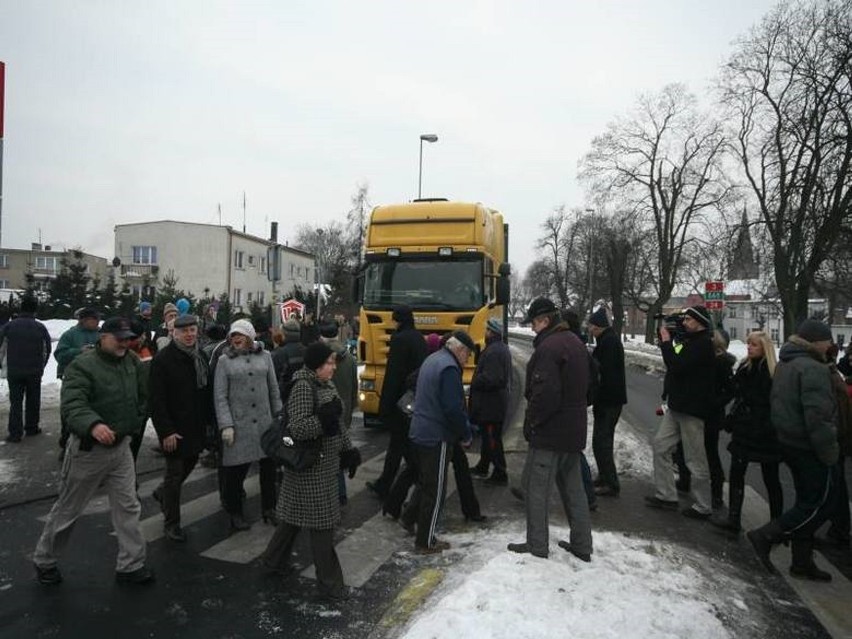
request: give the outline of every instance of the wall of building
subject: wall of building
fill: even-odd
[[[45,285],[60,272],[63,258],[70,263],[77,259],[75,251],[60,251],[46,250],[36,247],[29,249],[0,249],[0,289],[14,289],[19,290],[27,287],[26,278],[27,273],[32,272],[36,279]],[[80,251],[82,261],[87,265],[89,274],[93,282],[96,278],[102,281],[106,278],[109,266],[106,258],[95,256]]]

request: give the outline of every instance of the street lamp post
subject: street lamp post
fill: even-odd
[[[590,307],[589,316],[594,312],[593,278],[594,248],[594,228],[590,224],[590,252],[588,268],[589,272],[589,283],[588,287],[590,299],[589,303]],[[585,210],[590,216],[594,216],[595,210],[590,208]],[[594,222],[594,218],[592,218],[592,223]]]
[[[317,297],[317,310],[315,320],[318,326],[321,315],[322,274],[322,263],[323,237],[324,229],[317,229],[319,239],[317,257],[316,275],[317,283],[316,293]]]
[[[422,182],[423,148],[423,142],[425,141],[430,143],[434,143],[438,141],[438,136],[434,134],[421,134],[420,137],[419,162],[418,192],[418,199],[421,199],[422,193]]]

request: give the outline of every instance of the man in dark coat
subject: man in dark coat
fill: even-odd
[[[151,364],[150,377],[150,410],[166,461],[163,483],[154,492],[154,497],[161,505],[164,516],[164,530],[166,537],[177,542],[186,542],[186,535],[180,525],[180,502],[181,486],[194,468],[206,441],[206,429],[212,418],[212,399],[207,357],[198,347],[198,318],[188,314],[175,319],[172,341],[155,356]]]
[[[384,500],[399,470],[408,435],[408,419],[396,404],[404,393],[406,380],[410,374],[419,368],[428,353],[425,339],[421,333],[415,329],[412,309],[406,306],[398,306],[393,310],[392,319],[398,325],[390,341],[380,399],[379,412],[381,420],[391,433],[382,474],[375,482],[367,482],[367,486]]]
[[[494,468],[491,476],[485,482],[497,485],[506,485],[508,481],[502,438],[502,434],[509,400],[509,386],[511,379],[511,357],[508,347],[503,341],[503,325],[497,318],[489,318],[486,327],[486,346],[481,354],[471,381],[470,392],[470,421],[480,427],[482,442],[480,461],[470,470],[476,475],[487,476],[489,467],[493,462]]]
[[[570,541],[559,541],[560,546],[583,561],[591,561],[592,545],[591,523],[588,503],[582,482],[580,454],[586,446],[587,424],[587,390],[589,374],[588,355],[586,348],[561,320],[560,314],[551,300],[537,297],[529,307],[526,320],[536,334],[533,344],[535,349],[527,365],[525,394],[527,405],[524,426],[524,435],[529,445],[523,476],[527,526],[526,542],[507,545],[510,551],[546,558],[549,553],[548,504],[552,485],[555,480],[571,528]]]
[[[594,424],[593,437],[593,450],[598,469],[598,485],[595,494],[605,496],[618,496],[620,488],[613,452],[614,444],[614,434],[623,406],[627,401],[626,390],[624,350],[619,336],[612,330],[605,308],[602,306],[590,316],[588,324],[589,332],[596,344],[592,355],[597,362],[600,377],[600,381],[593,403]]]
[[[302,368],[304,359],[305,346],[302,342],[301,333],[301,326],[297,320],[290,318],[282,326],[284,337],[284,343],[271,352],[273,363],[282,397],[295,372]]]
[[[707,520],[712,513],[709,474],[704,438],[704,421],[710,416],[715,404],[715,357],[710,328],[712,324],[708,311],[701,305],[682,310],[684,333],[674,341],[669,331],[664,327],[660,329],[660,346],[666,369],[664,384],[667,393],[668,407],[653,440],[655,494],[645,498],[647,506],[668,510],[677,510],[679,505],[671,459],[678,442],[683,441],[684,457],[692,476],[691,489],[694,505],[682,511],[683,515],[694,519]]]
[[[34,298],[23,298],[20,315],[0,328],[0,347],[6,347],[6,374],[8,382],[10,407],[6,442],[19,444],[25,432],[28,436],[38,435],[42,432],[39,426],[40,416],[41,382],[44,370],[51,352],[51,339],[44,325],[34,317],[38,305]],[[26,412],[24,412],[24,402],[26,398]]]
[[[790,574],[795,577],[817,581],[831,581],[831,575],[816,566],[813,559],[814,534],[832,514],[836,492],[834,468],[840,454],[837,436],[837,405],[829,369],[825,364],[825,355],[831,345],[832,335],[829,326],[817,320],[805,320],[780,351],[780,361],[774,373],[771,397],[771,420],[776,432],[783,461],[790,467],[796,494],[794,505],[778,518],[759,528],[748,532],[747,536],[764,566],[772,573],[777,573],[769,557],[773,545],[790,539],[792,559]]]

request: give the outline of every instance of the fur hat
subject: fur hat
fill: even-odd
[[[589,318],[588,323],[594,326],[602,328],[606,328],[610,326],[610,324],[605,307],[601,305],[597,310],[593,312]]]
[[[805,319],[798,327],[796,331],[797,336],[809,342],[832,341],[833,337],[829,326],[821,321],[813,319]]]
[[[228,335],[229,337],[234,334],[239,334],[247,336],[252,340],[255,340],[256,334],[254,327],[248,320],[240,319],[233,322],[229,330]]]
[[[316,342],[306,347],[303,357],[304,365],[309,369],[315,371],[323,365],[334,352],[328,345],[322,342]]]

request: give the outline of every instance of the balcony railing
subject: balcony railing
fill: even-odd
[[[121,267],[121,276],[127,279],[138,278],[142,279],[147,278],[156,278],[159,272],[159,265],[141,264],[123,264]]]

